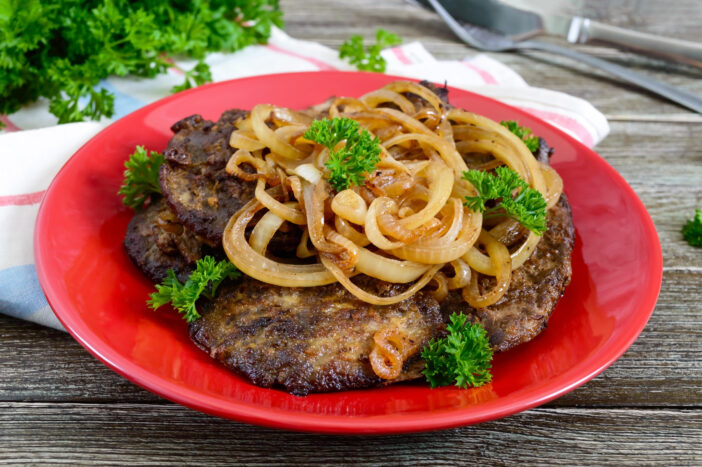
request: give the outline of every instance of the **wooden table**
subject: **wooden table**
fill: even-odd
[[[556,56],[536,53],[529,56],[494,53],[493,57],[513,67],[532,85],[558,90],[585,98],[606,114],[613,130],[596,150],[625,177],[646,205],[658,229],[664,256],[663,288],[655,311],[642,335],[622,358],[592,382],[540,408],[486,424],[432,433],[377,437],[335,437],[276,431],[218,419],[175,405],[131,384],[95,360],[67,334],[0,315],[0,462],[123,463],[365,463],[450,464],[478,462],[496,464],[516,462],[578,464],[702,464],[702,250],[687,246],[680,236],[680,226],[702,203],[702,117]],[[314,40],[335,48],[354,32],[371,36],[379,26],[400,34],[406,41],[419,40],[438,58],[460,58],[476,52],[458,43],[436,16],[398,0],[283,0],[287,32],[297,38]],[[651,0],[607,2],[590,2],[586,13],[615,24],[702,42],[702,7],[697,0],[667,2]],[[606,48],[589,46],[580,48],[702,95],[702,72],[672,67]]]

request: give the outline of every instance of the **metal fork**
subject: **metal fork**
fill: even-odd
[[[449,27],[462,41],[476,49],[491,52],[517,51],[528,50],[540,50],[565,56],[572,59],[600,69],[628,82],[666,98],[671,101],[702,114],[702,99],[698,96],[655,79],[645,76],[604,60],[560,46],[549,43],[532,40],[516,41],[508,37],[476,26],[461,24],[454,19],[437,0],[428,0],[431,6]]]

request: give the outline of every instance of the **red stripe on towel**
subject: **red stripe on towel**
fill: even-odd
[[[43,190],[38,192],[16,195],[0,196],[0,206],[9,206],[14,205],[16,206],[38,204],[41,201],[46,190]]]

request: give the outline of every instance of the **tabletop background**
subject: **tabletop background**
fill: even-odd
[[[656,225],[663,249],[664,270],[662,290],[656,309],[644,332],[623,357],[598,377],[578,389],[542,407],[493,422],[439,432],[392,436],[360,437],[323,436],[266,429],[214,418],[171,403],[128,382],[97,361],[67,334],[0,315],[0,462],[113,463],[247,463],[460,464],[478,462],[494,465],[512,462],[578,464],[702,464],[702,250],[689,247],[681,238],[680,227],[702,204],[702,117],[558,56],[535,53],[527,55],[490,54],[513,68],[532,85],[566,92],[589,100],[608,117],[612,133],[595,149],[627,180],[645,204]],[[381,27],[401,35],[407,41],[420,40],[437,59],[460,59],[475,52],[458,42],[435,15],[399,0],[282,0],[286,31],[295,38],[312,40],[336,48],[353,33],[371,36]],[[702,9],[698,1],[622,0],[615,2],[588,1],[584,14],[623,27],[702,42]],[[598,46],[578,46],[582,50],[617,62],[702,95],[702,72]]]

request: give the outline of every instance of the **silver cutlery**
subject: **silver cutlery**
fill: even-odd
[[[574,16],[568,13],[579,10],[583,5],[582,0],[557,1],[553,0],[441,0],[441,5],[457,20],[488,29],[521,40],[544,34],[564,37],[568,42],[575,43],[599,42],[631,50],[639,53],[679,62],[702,68],[702,44],[694,42],[648,34],[612,26],[581,16]],[[427,0],[422,1],[427,5]]]
[[[702,114],[702,98],[691,93],[652,78],[640,74],[610,62],[554,44],[533,40],[525,40],[519,41],[495,32],[468,24],[461,24],[451,16],[438,0],[426,0],[455,34],[464,42],[474,48],[485,51],[492,52],[539,50],[558,54],[600,69],[613,75],[623,80],[664,97],[671,101]]]

